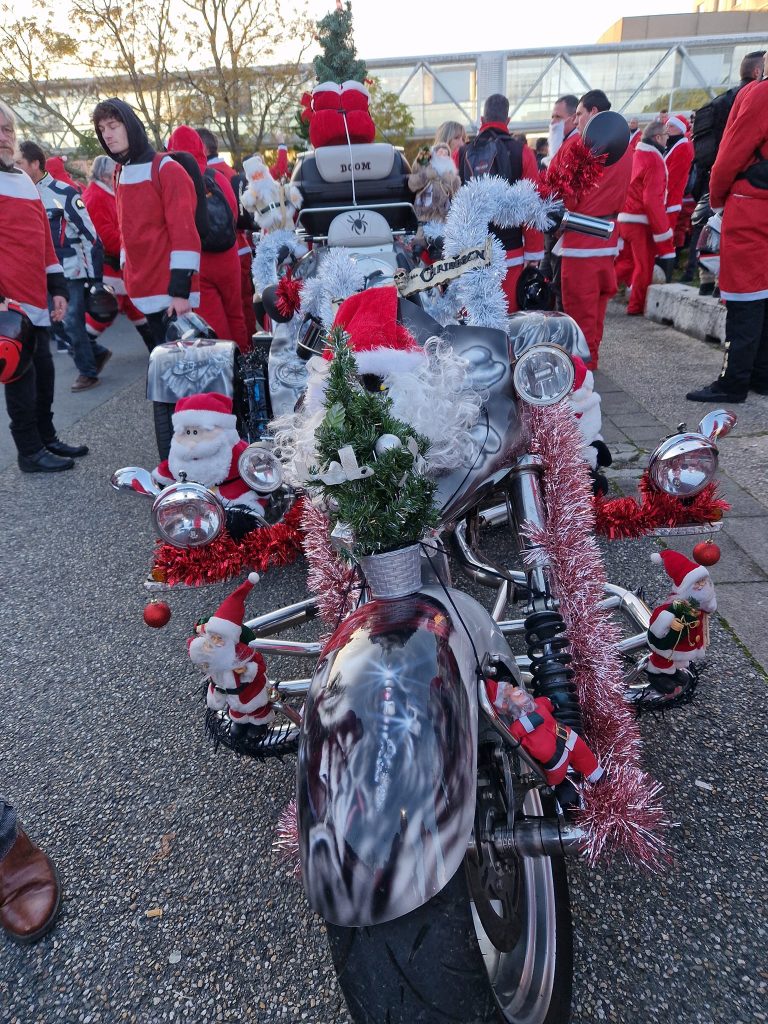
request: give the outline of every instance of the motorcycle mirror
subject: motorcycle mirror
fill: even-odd
[[[162,489],[154,480],[149,471],[141,467],[128,466],[117,470],[111,476],[110,483],[113,489],[143,495],[154,499],[161,493]]]
[[[276,299],[276,286],[270,285],[265,288],[262,292],[261,300],[266,311],[271,320],[276,323],[286,323],[291,320],[291,316],[286,316],[278,310]]]
[[[720,438],[728,435],[737,423],[737,418],[736,414],[725,409],[719,409],[706,414],[699,423],[697,428],[698,432],[714,443]]]
[[[630,134],[627,122],[623,116],[615,111],[608,110],[599,112],[590,118],[582,133],[582,138],[585,144],[594,156],[608,155],[604,165],[609,166],[617,162],[625,153],[629,144]]]

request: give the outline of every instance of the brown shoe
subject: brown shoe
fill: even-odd
[[[111,350],[105,350],[104,352],[96,356],[95,361],[97,372],[100,373],[113,354]]]
[[[32,843],[19,825],[17,839],[10,851],[0,862],[0,925],[11,940],[19,944],[30,944],[37,941],[50,931],[54,924],[60,908],[61,890],[58,873],[51,859]]]
[[[81,374],[77,378],[71,387],[71,392],[80,392],[91,388],[99,384],[98,378],[86,376]]]

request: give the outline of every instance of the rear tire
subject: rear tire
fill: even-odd
[[[176,405],[172,403],[165,403],[154,401],[153,406],[153,415],[156,440],[160,461],[167,459],[173,434],[172,416]]]

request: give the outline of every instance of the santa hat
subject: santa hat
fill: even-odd
[[[671,127],[677,128],[685,136],[690,130],[690,122],[683,114],[671,114],[667,120],[666,124],[668,128]]]
[[[361,374],[373,374],[384,377],[391,373],[413,372],[421,365],[425,357],[424,351],[407,329],[397,322],[398,292],[395,287],[383,287],[364,290],[346,299],[338,309],[333,326],[341,326],[350,335],[348,343]],[[332,350],[326,349],[323,354],[324,358],[330,360],[333,355]]]
[[[259,574],[252,572],[245,581],[241,584],[223,601],[214,615],[210,617],[206,623],[205,628],[237,643],[241,635],[245,613],[245,600],[255,584],[259,581]]]
[[[651,556],[651,560],[657,564],[663,564],[664,568],[674,585],[675,592],[681,595],[685,594],[696,581],[709,577],[709,573],[705,567],[694,562],[681,553],[667,548],[661,552],[654,552]]]
[[[208,392],[182,398],[176,404],[172,420],[174,430],[178,431],[187,426],[198,426],[210,429],[217,427],[229,430],[235,430],[237,423],[236,417],[233,413],[233,406],[232,399],[225,395],[213,392]]]

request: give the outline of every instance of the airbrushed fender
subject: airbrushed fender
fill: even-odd
[[[491,652],[519,678],[514,658],[500,631],[477,601],[457,591],[430,586],[407,598],[368,602],[347,618],[325,646],[311,684],[304,713],[297,774],[298,820],[303,881],[311,906],[326,920],[342,926],[368,926],[398,918],[427,902],[446,885],[463,862],[473,825],[475,809],[477,736],[477,652]]]
[[[174,404],[178,399],[205,392],[216,392],[233,398],[234,390],[236,344],[229,341],[214,341],[197,339],[193,342],[175,341],[156,346],[150,354],[147,375],[147,399],[156,402]]]

